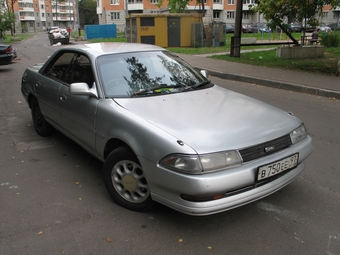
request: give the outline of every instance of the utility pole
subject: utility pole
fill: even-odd
[[[242,13],[243,1],[241,0],[237,0],[236,9],[235,28],[234,35],[231,39],[231,43],[230,56],[233,57],[240,57],[241,45],[241,38],[242,18]]]

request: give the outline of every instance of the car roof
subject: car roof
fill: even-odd
[[[95,43],[83,44],[79,44],[73,47],[74,46],[63,47],[62,50],[77,49],[80,51],[82,51],[92,55],[93,57],[97,57],[101,55],[110,54],[129,53],[134,52],[157,51],[163,51],[167,50],[163,48],[158,46],[148,44],[134,43],[112,42],[106,42],[102,43]]]

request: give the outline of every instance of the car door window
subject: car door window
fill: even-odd
[[[69,71],[65,80],[68,84],[79,82],[83,82],[87,83],[89,87],[93,87],[94,77],[93,72],[91,67],[91,63],[88,57],[84,55],[80,54],[78,55],[77,55],[73,62],[72,66],[69,70]]]
[[[70,52],[66,52],[66,53],[61,54],[59,58],[56,59],[56,61],[52,62],[45,70],[43,74],[44,75],[50,78],[57,80],[64,81],[66,73],[70,68],[70,66],[72,62],[76,55],[74,53]]]

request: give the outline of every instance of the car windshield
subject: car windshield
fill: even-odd
[[[163,51],[157,51],[153,52],[138,52],[119,54],[105,55],[98,58],[98,70],[101,81],[107,97],[131,97],[150,96],[171,93],[187,92],[192,89],[202,88],[202,84],[209,84],[208,80],[198,72],[189,66],[178,57],[169,52]]]

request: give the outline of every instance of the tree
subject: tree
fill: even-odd
[[[8,12],[7,2],[3,0],[0,0],[0,38],[3,38],[5,31],[11,30],[12,29],[12,25],[15,21],[15,17],[13,13],[9,11]]]
[[[15,18],[14,12],[14,4],[18,1],[16,0],[10,0],[8,1],[9,5],[9,8],[8,8],[11,12],[11,14],[12,12]],[[13,26],[11,32],[12,36],[15,35],[16,31],[15,24],[15,19],[13,21]]]
[[[189,1],[192,1],[190,0],[168,0],[168,6],[170,13],[184,13]],[[162,6],[165,0],[159,0],[157,6],[160,7]]]
[[[330,5],[334,8],[340,5],[340,0],[278,0],[257,0],[255,5],[249,8],[255,12],[259,12],[263,14],[266,20],[270,21],[271,27],[273,29],[278,26],[297,44],[299,43],[293,38],[288,30],[287,18],[290,21],[297,21],[302,22],[304,26],[309,25],[314,27],[318,25],[318,21],[317,17],[322,14],[322,9],[324,5]]]
[[[78,7],[79,12],[80,26],[83,27],[88,24],[98,24],[98,16],[96,12],[96,10],[97,4],[95,0],[82,0],[78,2],[79,6],[79,9]]]

